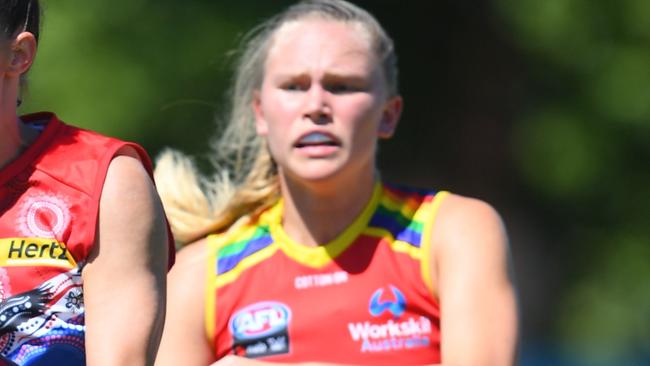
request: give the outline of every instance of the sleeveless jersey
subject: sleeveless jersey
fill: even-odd
[[[440,362],[439,304],[434,297],[429,271],[431,228],[437,209],[445,192],[438,193],[391,187],[377,183],[370,201],[355,221],[333,241],[322,246],[308,247],[295,242],[284,232],[281,224],[282,202],[266,210],[246,224],[208,238],[209,258],[206,298],[206,328],[217,358],[232,354],[274,362],[297,362],[312,361],[374,365],[428,364]]]
[[[95,240],[101,191],[109,164],[120,148],[129,146],[136,150],[151,175],[151,163],[143,149],[139,146],[66,125],[50,113],[40,113],[22,117],[24,122],[43,129],[36,141],[15,160],[0,170],[0,356],[17,364],[85,365],[84,336],[84,304],[81,272]],[[173,246],[171,249],[170,264],[173,260]]]

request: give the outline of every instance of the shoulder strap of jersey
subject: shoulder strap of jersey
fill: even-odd
[[[231,242],[235,236],[250,227],[251,217],[245,216],[238,220],[225,232],[209,235],[206,239],[206,259],[204,297],[204,316],[205,322],[204,327],[209,344],[214,347],[216,332],[215,328],[217,311],[217,294],[218,284],[217,280],[219,251],[225,246]]]
[[[204,301],[204,316],[206,336],[211,347],[215,346],[214,345],[216,333],[215,329],[216,321],[216,298],[217,294],[216,281],[216,272],[218,252],[220,244],[224,241],[220,240],[219,234],[209,235],[206,240],[206,256],[207,258],[205,272]]]
[[[436,193],[432,200],[425,209],[426,225],[424,225],[421,246],[422,250],[421,267],[421,276],[429,291],[432,296],[435,296],[435,293],[430,273],[431,273],[432,259],[432,239],[434,222],[436,218],[441,204],[444,198],[450,194],[446,191],[441,191]]]

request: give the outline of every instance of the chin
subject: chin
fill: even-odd
[[[308,184],[312,184],[332,182],[338,177],[342,175],[343,168],[338,164],[332,164],[331,160],[326,162],[319,162],[307,164],[301,164],[301,166],[297,166],[292,169],[290,175],[294,181],[301,182]]]
[[[302,174],[297,174],[296,177],[301,180],[307,182],[319,183],[320,182],[327,182],[335,180],[338,175],[339,175],[337,171],[311,171],[307,172],[303,172]]]

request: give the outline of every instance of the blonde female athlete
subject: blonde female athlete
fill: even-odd
[[[106,137],[65,124],[52,113],[46,112],[17,117],[17,106],[22,82],[35,57],[40,25],[40,9],[38,0],[0,0],[0,365],[142,365],[153,364],[163,327],[167,268],[173,257],[163,211],[150,177],[151,165],[144,150],[137,145]]]
[[[517,321],[514,290],[508,268],[507,238],[497,212],[484,202],[448,193],[395,186],[380,180],[375,161],[377,140],[392,136],[402,111],[402,100],[397,91],[396,58],[391,40],[370,13],[342,0],[301,1],[263,24],[244,47],[235,79],[230,125],[221,138],[216,158],[229,158],[217,166],[221,172],[210,182],[197,177],[189,160],[171,151],[160,158],[156,178],[174,230],[182,241],[196,241],[182,250],[169,278],[169,303],[163,339],[157,361],[159,365],[203,365],[212,364],[254,365],[269,362],[284,364],[431,365],[510,365],[514,364]]]

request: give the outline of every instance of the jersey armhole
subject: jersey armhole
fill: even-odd
[[[216,321],[216,311],[217,291],[215,277],[217,273],[217,247],[215,237],[211,235],[207,239],[207,256],[205,272],[204,301],[205,306],[204,309],[205,328],[206,336],[210,345],[214,352],[216,352],[215,345],[216,329],[215,331]]]
[[[420,263],[421,265],[421,276],[427,288],[434,299],[438,298],[433,287],[432,279],[430,275],[432,266],[431,260],[432,258],[433,245],[432,241],[433,229],[434,223],[438,213],[440,205],[445,197],[449,195],[449,192],[445,191],[441,191],[436,193],[428,209],[427,219],[425,227],[423,229],[423,233],[421,246],[422,250],[422,255]]]

